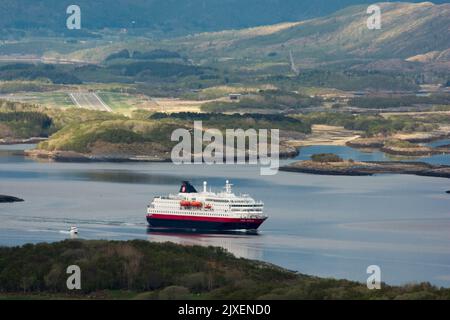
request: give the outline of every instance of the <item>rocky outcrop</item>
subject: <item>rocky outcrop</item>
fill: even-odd
[[[346,145],[350,147],[357,148],[382,148],[384,145],[386,139],[384,138],[358,138],[347,142]]]
[[[37,149],[35,150],[25,150],[24,155],[36,159],[42,159],[51,161],[62,162],[165,162],[170,161],[169,155],[131,155],[125,154],[121,155],[117,154],[86,154],[70,151],[49,151]]]
[[[22,202],[25,200],[16,197],[4,195],[0,195],[0,203],[9,203],[18,202]]]
[[[376,174],[410,174],[424,176],[450,178],[450,166],[437,165],[433,165],[421,162],[403,162],[399,161],[383,162],[356,162],[352,161],[330,162],[300,161],[280,168],[281,171],[297,172],[304,173],[326,175],[360,176],[368,176]]]
[[[47,140],[47,138],[36,137],[32,137],[30,138],[23,139],[9,138],[4,138],[0,139],[0,145],[4,145],[23,144],[36,144],[41,142]]]
[[[448,150],[442,150],[438,148],[434,148],[422,146],[420,146],[409,148],[403,148],[391,146],[385,146],[379,149],[385,153],[393,155],[410,156],[430,156],[438,154],[449,153],[450,153],[450,151]]]
[[[361,138],[355,139],[346,143],[347,146],[355,148],[364,149],[378,149],[383,152],[389,154],[393,155],[406,156],[429,156],[439,154],[446,154],[450,153],[450,149],[448,146],[430,147],[422,145],[416,144],[409,140],[403,140],[388,138],[378,138]],[[418,141],[425,142],[425,137],[420,138],[416,137],[415,139]],[[429,136],[427,141],[432,141],[433,139]]]
[[[94,144],[90,153],[83,153],[72,151],[65,151],[59,150],[51,151],[40,149],[25,150],[23,155],[36,159],[42,159],[60,162],[131,162],[135,161],[146,162],[167,162],[171,161],[171,154],[170,149],[164,148],[157,144],[141,144],[137,143],[131,144],[115,144],[102,142]],[[278,155],[281,159],[292,158],[296,157],[299,153],[299,149],[284,142],[280,142],[279,151]],[[248,152],[246,157],[248,159]],[[267,147],[270,149],[270,145]]]

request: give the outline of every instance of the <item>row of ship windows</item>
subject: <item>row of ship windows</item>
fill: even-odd
[[[247,204],[249,203],[243,204],[234,204],[237,202],[225,200],[214,200],[206,199],[206,202],[217,202],[221,203],[217,205],[229,204],[232,203],[231,206],[234,207],[261,207],[264,205],[260,204]],[[161,205],[165,204],[170,205],[172,205],[179,202],[178,200],[174,200],[169,203],[165,202],[167,203],[158,203]],[[195,198],[191,200],[195,202]]]
[[[233,205],[235,204],[231,205],[231,207],[262,207],[262,205]]]
[[[249,203],[245,201],[240,201],[226,200],[210,199],[205,199],[206,202],[214,202],[229,203],[234,205],[236,203],[242,203],[244,205],[254,205],[251,203]]]
[[[214,206],[217,208],[244,208],[261,210],[264,207],[261,205],[231,205],[215,204]],[[162,207],[175,207],[176,205],[177,209],[179,205],[178,203],[168,204],[161,204],[160,202],[159,206]]]
[[[224,217],[229,215],[225,214],[213,214],[202,212],[195,212],[189,211],[191,212],[186,212],[186,213],[194,215],[212,216],[222,216]],[[179,214],[179,212],[169,211],[166,213],[173,214]]]
[[[264,206],[260,205],[233,205],[229,206],[221,204],[215,204],[216,207],[222,207],[241,208],[245,207],[250,208],[261,208]],[[158,204],[161,206],[169,207],[167,206],[172,207],[176,205],[178,206],[180,204],[176,203],[160,204],[162,203]]]
[[[211,202],[228,203],[241,203],[249,205],[253,205],[252,204],[248,204],[248,202],[244,201],[231,200],[215,199],[206,199],[203,201],[207,202]],[[167,200],[170,200],[174,202],[178,202],[180,200],[178,199],[173,199],[162,197],[158,198],[155,199]],[[197,198],[193,198],[191,199],[187,199],[185,200],[196,201],[197,199]]]

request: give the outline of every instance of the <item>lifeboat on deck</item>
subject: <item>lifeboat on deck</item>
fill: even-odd
[[[189,201],[183,200],[180,202],[180,206],[185,207],[189,207],[191,206],[191,202]]]
[[[203,203],[198,201],[192,201],[191,204],[192,207],[201,208],[203,205]]]
[[[205,209],[212,209],[212,205],[211,204],[207,204],[206,206],[205,204]]]

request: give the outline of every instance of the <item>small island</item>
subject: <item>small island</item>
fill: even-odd
[[[246,130],[251,129],[259,130],[267,128],[268,123],[275,128],[280,127],[284,129],[280,142],[278,154],[280,158],[291,158],[298,155],[298,148],[286,143],[294,137],[303,136],[309,129],[302,121],[283,116],[252,114],[239,115],[241,114],[225,115],[189,113],[168,114],[162,113],[140,113],[134,114],[134,118],[126,118],[122,115],[106,114],[99,121],[96,113],[81,111],[73,117],[80,117],[77,121],[71,122],[52,135],[46,140],[41,142],[33,149],[24,151],[24,155],[31,158],[62,162],[168,162],[172,160],[171,154],[173,147],[178,143],[170,138],[172,134],[177,129],[193,130],[194,121],[202,120],[205,128],[216,128],[225,134],[226,130],[235,126]],[[245,149],[247,156],[249,151]]]
[[[383,161],[376,161],[364,162],[351,160],[345,160],[334,154],[316,154],[311,157],[311,160],[301,161],[295,162],[289,165],[280,168],[281,171],[297,172],[304,173],[326,175],[359,176],[370,176],[376,174],[408,174],[424,176],[450,178],[450,166],[438,165],[433,165],[422,162]]]
[[[0,203],[9,203],[18,202],[22,202],[25,200],[16,197],[4,195],[0,195]]]
[[[408,140],[404,140],[392,138],[381,138],[377,137],[375,138],[358,138],[353,140],[346,143],[347,146],[355,148],[364,149],[377,149],[387,154],[403,156],[419,157],[422,156],[430,156],[440,154],[449,154],[450,150],[449,146],[445,145],[437,147],[431,147],[412,142]]]

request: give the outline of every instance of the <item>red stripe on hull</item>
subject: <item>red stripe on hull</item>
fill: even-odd
[[[147,218],[167,220],[195,221],[215,222],[226,223],[263,223],[266,219],[252,219],[230,218],[215,217],[195,216],[172,215],[159,214],[152,214],[147,216]]]

